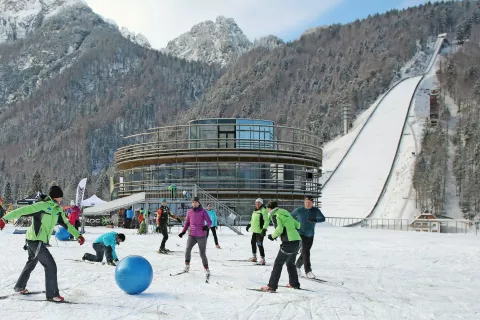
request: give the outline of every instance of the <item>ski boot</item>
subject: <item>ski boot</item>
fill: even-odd
[[[22,295],[27,295],[29,292],[26,288],[24,289],[15,289],[15,293],[16,292]]]
[[[184,272],[188,273],[190,268],[190,265],[188,264],[186,264],[184,270]]]
[[[51,298],[47,298],[47,301],[52,302],[63,302],[64,300],[64,298],[62,296],[58,295],[58,296]]]
[[[310,279],[314,279],[317,277],[310,271],[306,273],[306,277]]]
[[[286,286],[286,288],[295,289],[300,289],[300,286],[296,287],[292,286],[289,282]]]
[[[220,249],[222,248],[218,245],[216,245],[217,250],[218,249]]]
[[[257,262],[257,260],[256,256],[254,256],[247,261],[251,262]]]
[[[276,290],[271,288],[267,285],[268,286],[264,286],[259,289],[264,292],[275,293],[276,291]]]
[[[257,265],[265,265],[266,263],[264,257],[261,257],[260,261],[256,262]]]
[[[158,254],[159,253],[163,254],[167,254],[168,253],[166,249],[164,248],[159,248]]]

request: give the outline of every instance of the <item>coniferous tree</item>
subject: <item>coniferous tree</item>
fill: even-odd
[[[45,187],[42,181],[41,175],[40,175],[39,171],[36,171],[35,175],[33,177],[30,189],[30,193],[32,194],[39,191],[45,190]]]
[[[7,182],[5,188],[4,194],[5,200],[4,198],[5,204],[10,204],[14,202],[14,201],[12,193],[12,189],[10,183],[11,182]]]

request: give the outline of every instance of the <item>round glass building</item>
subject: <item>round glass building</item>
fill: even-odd
[[[321,175],[322,152],[320,139],[306,130],[275,125],[273,121],[245,119],[220,119],[191,120],[187,125],[154,128],[145,133],[126,137],[128,145],[118,149],[115,155],[115,166],[118,174],[123,180],[118,187],[120,197],[138,192],[145,191],[151,203],[160,203],[160,198],[167,197],[173,201],[177,197],[182,198],[186,191],[198,188],[221,201],[240,215],[250,215],[256,198],[262,198],[265,204],[270,200],[278,200],[280,205],[289,210],[301,205],[306,194],[318,199],[321,194],[321,186],[318,182]]]

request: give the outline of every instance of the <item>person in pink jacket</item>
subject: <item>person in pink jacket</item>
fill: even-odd
[[[194,197],[192,201],[192,209],[187,210],[184,227],[179,236],[181,239],[186,232],[190,228],[185,255],[185,272],[189,272],[192,248],[198,243],[201,259],[206,272],[207,278],[210,274],[208,260],[206,256],[207,230],[211,227],[212,223],[206,210],[201,205],[198,197]]]
[[[80,220],[80,216],[81,212],[79,207],[78,206],[74,206],[71,210],[71,211],[68,217],[69,223],[73,226],[74,226],[78,231],[81,225]],[[73,237],[71,234],[70,239],[73,239]]]

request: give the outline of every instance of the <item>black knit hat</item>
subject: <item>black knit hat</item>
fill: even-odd
[[[123,233],[119,233],[118,235],[117,233],[117,237],[122,241],[120,242],[124,242],[126,238],[124,234]]]
[[[58,198],[63,198],[63,193],[62,189],[58,186],[51,186],[49,192],[50,199],[51,198],[53,199]]]
[[[195,201],[200,203],[200,201],[199,197],[194,197],[192,201],[192,202]]]
[[[270,209],[274,209],[278,207],[278,205],[277,201],[271,201],[267,204],[267,208]]]

